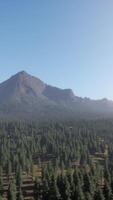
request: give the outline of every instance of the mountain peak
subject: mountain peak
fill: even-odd
[[[19,72],[18,72],[10,77],[9,79],[14,80],[22,80],[27,78],[31,76],[32,75],[30,75],[25,71],[21,71]]]
[[[18,72],[18,74],[29,74],[27,72],[23,70],[23,71]]]
[[[44,90],[45,86],[44,82],[40,80],[40,79],[33,76],[29,74],[25,71],[21,71],[16,74],[12,76],[10,80],[14,82],[12,83],[16,85],[23,90],[23,87],[25,91],[26,89],[26,87],[28,92],[28,89],[34,91],[34,93],[41,92]]]
[[[14,75],[13,74],[13,78],[15,75],[16,77],[19,76],[30,76],[27,72],[23,70],[24,71],[21,71],[17,73]]]
[[[103,100],[98,100],[96,101],[88,99],[85,99],[75,96],[72,90],[70,89],[62,89],[52,86],[46,84],[38,78],[31,75],[25,71],[23,70],[12,76],[12,77],[0,84],[0,118],[4,116],[9,117],[14,117],[20,118],[20,116],[25,118],[25,119],[29,118],[39,119],[43,118],[48,119],[48,118],[53,119],[54,117],[59,119],[61,118],[65,118],[70,117],[70,118],[78,116],[79,117],[96,116],[94,117],[103,116],[113,116],[113,102],[111,102],[105,99]]]

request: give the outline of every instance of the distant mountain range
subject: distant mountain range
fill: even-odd
[[[82,98],[75,95],[71,89],[62,89],[48,85],[39,79],[30,75],[24,71],[22,71],[11,77],[11,78],[0,84],[0,119],[24,119],[33,120],[40,119],[38,120],[61,119],[82,119],[91,118],[89,119],[98,118],[109,118],[113,117],[113,102],[106,99],[98,100],[92,100],[88,98]]]

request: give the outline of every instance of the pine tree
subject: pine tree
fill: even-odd
[[[107,181],[106,184],[105,183],[103,194],[104,192],[105,199],[110,200],[112,200],[113,198],[111,189],[109,184],[108,183]]]
[[[54,175],[51,177],[51,180],[49,192],[49,199],[52,200],[60,200],[61,198],[61,196],[58,188],[56,179]]]
[[[110,174],[108,166],[108,162],[106,160],[104,172],[104,177],[106,181],[110,183],[111,180],[110,175]]]
[[[22,195],[22,190],[20,188],[17,198],[17,200],[24,200],[23,193]]]
[[[101,189],[99,187],[95,193],[94,198],[94,200],[105,200],[104,196]]]
[[[91,177],[89,177],[88,173],[85,173],[84,178],[84,184],[83,189],[84,187],[84,193],[89,193],[93,195],[94,189],[93,185],[93,181],[91,181]]]
[[[84,200],[85,198],[82,188],[80,184],[80,181],[76,187],[76,197],[74,197],[78,200]]]
[[[16,174],[16,184],[20,189],[22,185],[22,172],[20,168],[19,168]]]
[[[2,196],[0,196],[0,200],[3,200]]]
[[[1,175],[0,177],[0,195],[2,195],[3,191],[3,180]]]
[[[9,185],[8,194],[8,200],[16,200],[16,186],[14,181]]]
[[[37,200],[41,200],[43,195],[43,187],[41,182],[37,179],[35,180],[34,191],[34,199]]]
[[[49,184],[47,180],[48,179],[44,179],[42,183],[42,196],[43,200],[49,199]]]

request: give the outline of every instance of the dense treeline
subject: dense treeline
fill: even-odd
[[[113,162],[112,164],[113,156],[113,121],[103,121],[82,121],[78,122],[52,123],[43,124],[19,122],[0,122],[0,190],[1,200],[4,193],[4,176],[7,177],[8,181],[7,200],[24,199],[24,193],[22,188],[23,184],[23,173],[30,174],[33,178],[33,195],[35,200],[40,199],[49,200],[54,199],[75,200],[102,200],[113,200]],[[37,165],[41,172],[41,176],[37,175],[35,169]]]

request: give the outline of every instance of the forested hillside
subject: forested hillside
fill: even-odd
[[[113,121],[83,121],[77,122],[55,123],[42,124],[19,122],[0,122],[0,199],[14,200],[18,199],[19,200],[25,199],[34,200],[103,200],[113,200],[113,125]]]

